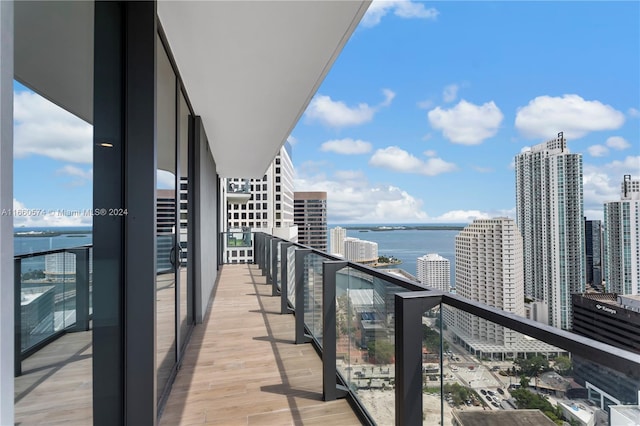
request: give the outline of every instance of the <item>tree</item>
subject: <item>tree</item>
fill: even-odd
[[[518,359],[514,362],[520,369],[521,373],[526,375],[529,377],[535,377],[540,373],[549,369],[549,364],[548,360],[544,357],[539,355],[533,356],[535,357],[524,359]]]
[[[522,389],[511,390],[511,394],[516,400],[517,405],[519,409],[538,409],[544,413],[549,418],[557,424],[561,425],[562,413],[560,407],[554,407],[551,403],[541,396],[526,389],[520,388]]]
[[[431,353],[440,353],[440,345],[441,337],[439,333],[426,325],[422,323],[423,339],[423,343],[426,347]],[[449,345],[447,341],[442,342],[444,351],[448,350]]]
[[[387,364],[391,363],[394,357],[395,353],[395,348],[393,344],[385,340],[375,340],[368,343],[367,348],[369,352],[369,358],[375,358],[377,363]]]
[[[572,363],[571,359],[567,356],[560,356],[556,358],[555,363],[555,369],[556,369],[558,373],[564,376],[569,375],[572,369]]]

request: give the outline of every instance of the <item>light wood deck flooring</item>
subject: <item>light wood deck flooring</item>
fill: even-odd
[[[271,297],[271,289],[255,265],[224,265],[210,313],[204,324],[196,326],[187,350],[183,364],[178,374],[160,421],[163,426],[184,425],[357,425],[361,424],[346,400],[322,402],[322,367],[320,359],[310,344],[297,345],[293,344],[294,330],[294,316],[279,314],[279,297]]]
[[[310,344],[297,345],[293,344],[294,330],[294,316],[279,314],[279,297],[271,297],[271,289],[255,265],[225,265],[222,269],[212,308],[204,323],[195,327],[181,367],[159,422],[163,426],[186,425],[360,425],[359,421],[346,400],[322,402],[321,360]],[[92,361],[91,332],[68,333],[23,361],[23,375],[15,379],[16,425],[50,425],[83,426],[92,424]]]

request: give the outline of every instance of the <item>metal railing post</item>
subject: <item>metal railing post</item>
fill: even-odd
[[[87,331],[90,329],[89,322],[89,248],[81,248],[68,251],[76,256],[76,269],[75,273],[76,277],[76,320],[75,331]]]
[[[258,265],[261,272],[265,271],[264,270],[264,235],[263,233],[259,233],[256,237],[257,237],[257,249]]]
[[[281,314],[288,314],[293,312],[288,306],[288,278],[289,274],[288,267],[288,248],[294,245],[290,242],[282,242],[280,248],[281,246],[281,264],[280,268],[281,276],[281,285],[280,289],[281,303]]]
[[[22,288],[21,279],[21,259],[15,259],[14,262],[14,376],[17,377],[22,375],[21,361],[22,359],[22,311],[21,307],[22,295],[21,286]]]
[[[278,245],[281,240],[277,237],[273,237],[271,240],[270,250],[271,252],[271,257],[270,276],[272,287],[272,296],[277,296],[278,294],[277,282],[278,282],[277,276],[278,266],[277,261]]]
[[[305,263],[305,257],[313,251],[310,249],[298,249],[295,253],[295,343],[298,344],[312,342],[312,337],[305,334],[304,326],[305,314],[304,310],[305,294],[306,287],[304,278],[305,272],[304,261]]]
[[[271,241],[273,237],[269,235],[265,235],[265,261],[264,259],[265,269],[263,270],[263,274],[266,278],[266,285],[271,283]]]
[[[338,385],[336,373],[337,368],[336,355],[337,345],[336,341],[337,337],[336,326],[336,275],[339,270],[347,266],[348,261],[323,261],[323,290],[322,294],[323,314],[322,322],[323,332],[323,346],[322,357],[323,379],[323,401],[330,401],[345,397],[348,393],[348,389],[343,386]]]
[[[395,296],[395,424],[401,426],[423,425],[422,376],[422,327],[420,326],[424,312],[440,304],[442,299],[442,293],[435,291],[399,292]]]
[[[259,264],[258,244],[259,234],[254,232],[253,237],[252,244],[253,260],[253,264]]]

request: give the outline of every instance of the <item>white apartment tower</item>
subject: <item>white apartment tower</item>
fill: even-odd
[[[285,142],[261,179],[252,179],[247,182],[242,178],[226,179],[222,183],[227,199],[227,221],[222,228],[233,236],[240,236],[244,233],[259,231],[265,232],[292,241],[297,241],[297,228],[294,223],[293,218],[294,214],[293,199],[294,188],[293,179],[294,168],[291,158],[291,145]],[[227,247],[224,256],[224,262],[233,263],[244,263],[253,260],[252,247]],[[233,185],[249,185],[248,202],[235,202],[237,195],[230,192]]]
[[[437,254],[433,253],[417,258],[417,277],[420,282],[426,286],[446,292],[450,292],[450,277],[451,273],[449,260]]]
[[[346,238],[346,229],[339,226],[331,229],[330,232],[330,254],[337,255],[345,257],[344,242]]]
[[[514,220],[507,218],[495,218],[493,219],[478,219],[466,227],[455,238],[455,281],[457,294],[475,301],[525,317],[524,296],[523,249],[522,238]],[[512,347],[520,340],[518,333],[463,311],[455,310],[455,323],[452,327],[455,333],[460,333],[463,339],[483,342],[503,346],[507,348]]]
[[[378,257],[378,244],[374,242],[363,240],[357,238],[347,237],[344,241],[345,258],[350,261],[362,263],[373,263],[377,261]]]
[[[516,219],[524,242],[524,261],[525,295],[541,303],[545,312],[539,317],[532,318],[541,321],[547,320],[550,325],[564,329],[571,329],[571,294],[585,292],[585,258],[583,209],[582,154],[571,154],[567,148],[563,134],[559,133],[557,138],[524,150],[515,157],[516,187]]]
[[[606,288],[608,292],[630,295],[640,295],[640,179],[632,180],[630,175],[625,175],[621,189],[621,196],[619,201],[608,202],[604,204],[604,263]]]

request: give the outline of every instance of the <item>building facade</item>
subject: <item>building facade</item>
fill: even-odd
[[[294,192],[294,222],[298,229],[298,242],[304,245],[326,252],[328,248],[327,239],[327,192]]]
[[[585,292],[585,254],[583,208],[582,155],[570,153],[562,133],[557,138],[524,150],[515,157],[516,191],[516,220],[523,238],[524,248],[524,266],[525,294],[543,305],[548,314],[548,324],[565,329],[571,328],[571,294]]]
[[[293,206],[293,177],[294,169],[291,157],[291,147],[290,143],[285,143],[269,166],[262,178],[246,180],[239,178],[224,179],[222,183],[226,198],[227,222],[224,227],[226,234],[226,249],[223,255],[225,263],[246,263],[254,259],[249,236],[251,232],[265,232],[295,242],[297,238],[297,227],[293,222],[294,211]],[[242,200],[230,188],[248,185],[248,197]]]
[[[417,258],[417,277],[420,282],[425,285],[445,292],[449,292],[451,287],[450,266],[449,260],[437,254],[433,253]]]
[[[347,237],[344,241],[344,246],[345,258],[350,261],[362,263],[375,263],[378,259],[378,244],[374,242],[363,240],[357,238]]]
[[[522,238],[513,219],[506,218],[496,218],[492,219],[478,219],[466,227],[456,236],[455,247],[456,252],[455,273],[456,293],[462,296],[524,317],[524,286]],[[462,311],[456,310],[454,323],[451,328],[459,337],[472,346],[478,343],[486,343],[507,348],[515,348],[521,339],[518,333]]]
[[[622,294],[640,294],[639,282],[640,278],[640,179],[631,180],[631,176],[626,175],[622,183],[620,200],[604,203],[604,241],[605,279],[607,291]]]
[[[330,232],[330,254],[338,255],[344,257],[345,255],[344,242],[346,238],[346,229],[338,226],[331,229]]]
[[[586,284],[597,290],[602,290],[603,271],[602,270],[602,253],[603,249],[602,244],[602,222],[599,220],[587,220],[585,217],[585,250]]]
[[[616,347],[640,354],[640,296],[619,295],[614,293],[587,293],[572,295],[573,313],[573,332]],[[573,366],[576,378],[580,380],[588,390],[589,399],[596,403],[603,409],[607,409],[609,405],[626,404],[638,404],[638,392],[640,392],[640,372],[621,372],[607,366],[590,362],[576,356],[573,361]]]

